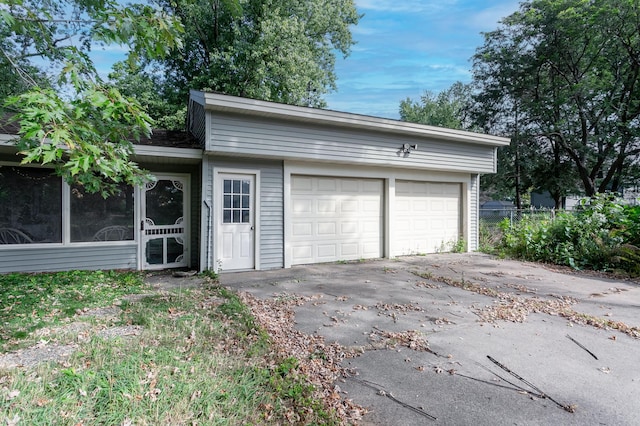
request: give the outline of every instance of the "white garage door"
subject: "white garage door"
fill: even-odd
[[[392,233],[392,250],[394,255],[404,255],[450,251],[461,235],[461,184],[455,183],[441,183],[406,181],[396,181],[396,195],[394,217]]]
[[[291,179],[291,189],[292,229],[290,239],[292,254],[292,264],[303,264],[382,257],[382,201],[383,185],[382,180],[325,177],[293,175]]]

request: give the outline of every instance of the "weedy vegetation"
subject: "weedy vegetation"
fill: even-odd
[[[577,269],[588,269],[613,272],[621,272],[635,276],[640,275],[640,206],[625,205],[616,197],[605,194],[586,199],[574,211],[557,213],[553,218],[549,216],[523,217],[520,221],[512,223],[507,219],[500,224],[502,238],[492,250],[495,254],[529,260],[568,266]]]
[[[2,356],[18,348],[72,345],[75,349],[70,356],[28,367],[3,368],[0,361],[0,424],[50,425],[105,424],[114,425],[187,424],[228,425],[289,423],[293,420],[307,424],[339,424],[338,418],[319,401],[313,398],[313,387],[298,370],[296,358],[277,359],[272,349],[269,335],[258,327],[250,311],[234,293],[217,285],[215,279],[202,276],[204,284],[196,289],[181,289],[179,293],[154,291],[146,285],[141,274],[113,272],[74,272],[47,274],[20,274],[0,275]],[[88,307],[114,307],[119,314],[108,318],[86,315]],[[97,332],[114,327],[137,331],[108,337]],[[133,293],[140,294],[131,300],[125,296]]]

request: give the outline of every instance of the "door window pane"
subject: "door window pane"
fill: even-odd
[[[145,252],[147,263],[153,265],[164,264],[164,246],[162,237],[157,239],[153,239],[148,241],[146,245]]]
[[[0,244],[60,243],[62,234],[62,178],[53,175],[50,169],[40,169],[21,167],[0,166]]]
[[[120,185],[120,192],[105,199],[99,194],[92,194],[85,192],[81,186],[75,185],[71,187],[70,202],[71,242],[125,241],[134,239],[134,209],[133,188],[125,185]]]
[[[242,179],[225,179],[223,183],[223,223],[250,223],[251,213],[250,199],[251,189],[250,180]]]
[[[146,192],[146,217],[152,220],[155,225],[174,225],[183,215],[183,188],[180,182],[168,180],[160,180],[148,185]]]
[[[175,238],[167,238],[167,263],[177,263],[181,262],[184,255],[184,246]]]

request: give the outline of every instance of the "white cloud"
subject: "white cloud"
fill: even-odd
[[[496,29],[499,21],[504,18],[510,15],[519,9],[520,0],[509,0],[495,6],[479,10],[477,13],[472,14],[465,20],[469,26],[479,32],[484,32]]]
[[[436,12],[448,9],[459,2],[456,0],[427,1],[421,0],[407,0],[403,1],[393,0],[356,0],[356,5],[359,11],[364,11],[366,14],[366,10],[392,12],[409,12],[413,13]]]

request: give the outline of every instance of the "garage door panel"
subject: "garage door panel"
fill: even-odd
[[[361,233],[363,237],[368,237],[374,239],[379,239],[380,227],[381,226],[379,221],[370,221],[364,220],[360,222],[361,228]]]
[[[292,231],[294,236],[305,237],[312,236],[313,234],[313,224],[309,222],[304,222],[300,223],[295,223],[292,228]]]
[[[359,242],[354,242],[350,243],[341,243],[340,246],[341,251],[340,255],[344,257],[350,257],[357,256],[359,252],[359,248],[360,244]]]
[[[292,223],[291,247],[292,251],[292,264],[312,263],[380,257],[382,253],[382,180],[346,178],[313,177],[293,175],[291,187]],[[311,206],[307,203],[312,200]]]
[[[358,222],[354,221],[349,221],[351,222],[343,222],[340,224],[341,234],[344,235],[357,235],[359,229]]]
[[[377,180],[365,180],[360,182],[362,182],[362,192],[366,193],[375,194],[376,196],[380,194],[381,188],[381,181]]]
[[[342,179],[344,180],[340,180],[340,188],[342,193],[358,193],[359,191],[359,182],[355,180],[346,180]]]
[[[313,200],[309,199],[297,199],[292,202],[292,211],[296,213],[311,213],[313,210]]]
[[[378,197],[377,199],[364,199],[362,202],[362,211],[366,213],[376,214],[378,215],[380,214],[381,204],[380,206],[381,201]]]
[[[337,211],[337,203],[335,200],[323,199],[318,199],[317,202],[316,206],[317,206],[316,212],[319,213],[336,213]]]
[[[359,204],[357,200],[342,200],[340,204],[340,211],[343,213],[354,213],[358,211]]]
[[[318,257],[321,258],[327,258],[327,257],[331,258],[335,257],[337,253],[336,246],[335,244],[319,244],[317,247]]]
[[[336,236],[336,223],[334,222],[319,222],[318,225],[317,230],[318,228],[317,235],[320,236]]]
[[[313,186],[313,179],[309,177],[299,176],[299,178],[291,181],[291,185],[292,191],[304,191],[308,192],[312,190]]]
[[[318,192],[328,192],[335,193],[338,188],[338,181],[334,178],[315,178],[315,186]]]
[[[392,250],[394,255],[403,255],[421,253],[432,253],[446,249],[459,239],[461,228],[461,183],[442,183],[407,181],[396,181],[395,217],[393,221]]]

